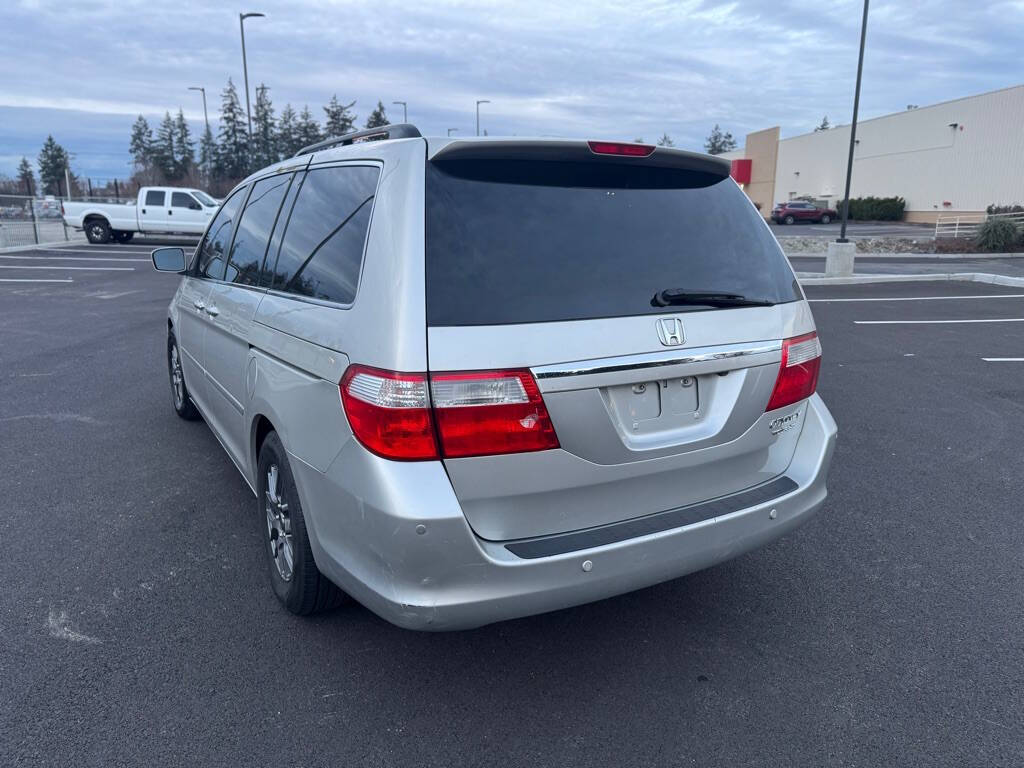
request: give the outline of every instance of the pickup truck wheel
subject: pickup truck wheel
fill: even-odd
[[[193,421],[201,418],[198,410],[190,398],[187,386],[185,382],[181,361],[181,354],[174,333],[169,333],[167,350],[168,368],[171,388],[172,404],[178,416],[184,420]]]
[[[831,216],[827,214],[826,214],[821,217],[820,222],[823,224],[829,224],[831,221]]]
[[[127,243],[131,241],[134,235],[134,232],[122,231],[118,231],[113,234],[117,243]]]
[[[89,242],[93,244],[105,244],[110,240],[111,232],[109,225],[104,219],[92,219],[85,223],[85,233]]]
[[[264,549],[267,555],[271,582],[276,596],[289,611],[298,615],[308,615],[337,607],[346,601],[347,596],[321,573],[315,564],[297,490],[283,446],[276,432],[269,432],[260,449],[257,476],[257,493],[258,515],[263,531]]]

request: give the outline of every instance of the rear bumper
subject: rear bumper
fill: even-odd
[[[786,474],[796,485],[783,495],[689,525],[599,546],[546,557],[518,558],[502,544],[479,539],[469,527],[441,465],[435,462],[409,463],[382,461],[351,440],[324,474],[293,458],[293,473],[299,486],[317,565],[331,579],[379,616],[401,627],[428,630],[462,629],[590,602],[669,580],[711,566],[774,540],[802,523],[821,507],[827,495],[826,478],[836,438],[836,424],[819,396],[811,397],[795,454]]]

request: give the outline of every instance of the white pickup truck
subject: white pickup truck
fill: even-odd
[[[99,244],[113,241],[123,243],[130,241],[136,232],[151,234],[202,234],[220,204],[200,189],[164,187],[142,187],[135,202],[126,204],[66,201],[62,205],[64,219],[67,225],[84,232],[90,243]]]

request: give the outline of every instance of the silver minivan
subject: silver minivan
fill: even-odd
[[[330,608],[350,596],[397,626],[420,629],[465,628],[584,603],[682,576],[769,542],[808,519],[823,503],[837,426],[816,391],[821,351],[809,305],[779,246],[720,158],[633,143],[559,140],[423,138],[413,126],[399,124],[328,140],[247,178],[225,200],[189,261],[181,248],[153,251],[154,266],[184,275],[168,309],[167,351],[174,408],[186,420],[202,416],[255,493],[271,582],[283,605],[299,615]]]

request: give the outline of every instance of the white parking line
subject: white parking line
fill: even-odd
[[[993,318],[989,319],[969,319],[947,320],[870,320],[854,321],[855,324],[880,325],[891,324],[959,324],[984,323],[1024,322],[1024,318]]]
[[[982,360],[988,362],[1024,362],[1024,357],[1003,357],[993,358],[983,357]]]
[[[895,301],[940,300],[998,299],[1009,298],[1024,298],[1024,294],[991,294],[987,295],[968,295],[946,296],[900,297],[875,297],[853,298],[824,298],[808,299],[808,302],[813,303],[818,302],[822,303],[833,302],[862,302]]]
[[[95,271],[134,271],[135,267],[92,267],[70,266],[57,265],[53,266],[38,266],[16,265],[0,264],[0,269],[16,269],[57,270],[61,271],[68,270]]]
[[[151,262],[150,258],[127,258],[105,257],[65,256],[28,256],[0,255],[0,259],[27,260],[53,260],[66,261],[70,260],[79,261],[112,261],[116,262],[120,261],[129,262]]]
[[[9,283],[70,283],[74,281],[70,278],[66,279],[38,279],[16,278],[0,278],[0,282]]]
[[[128,255],[147,254],[154,249],[138,250],[116,250],[73,248],[62,248],[60,249],[35,249],[37,252],[49,254],[56,253],[93,254],[119,254]]]

